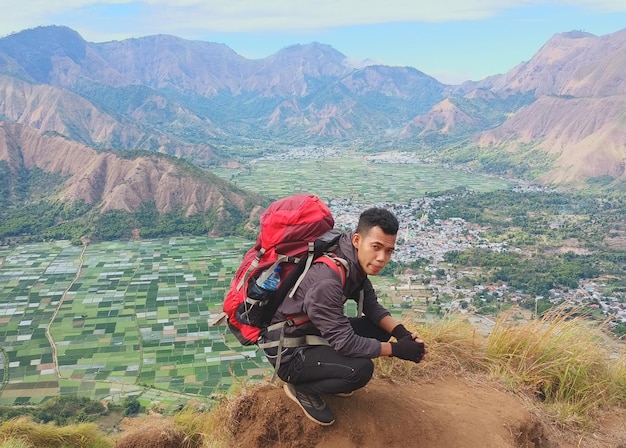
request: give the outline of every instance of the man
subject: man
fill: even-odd
[[[356,230],[341,235],[335,255],[347,261],[348,268],[344,287],[338,271],[324,263],[314,263],[291,299],[286,298],[275,313],[272,324],[293,318],[297,324],[283,327],[285,341],[305,337],[322,342],[292,347],[285,343],[279,354],[276,348],[264,350],[271,363],[275,365],[277,374],[285,383],[285,393],[300,406],[307,417],[321,425],[330,425],[336,419],[321,395],[328,394],[346,396],[370,382],[374,368],[372,359],[381,356],[393,356],[418,363],[426,352],[424,342],[396,321],[379,302],[368,276],[379,274],[388,262],[394,250],[399,225],[395,216],[385,208],[371,208],[361,213]],[[361,300],[364,317],[348,318],[344,313],[345,297]],[[277,340],[281,330],[275,330],[263,336],[265,340]],[[392,335],[398,342],[388,342]]]

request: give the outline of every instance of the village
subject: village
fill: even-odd
[[[328,201],[338,228],[342,230],[353,230],[363,209],[369,206],[378,206],[390,209],[398,218],[400,226],[396,247],[392,260],[404,264],[423,259],[429,262],[420,274],[402,275],[397,278],[405,285],[394,287],[399,291],[406,291],[399,306],[411,309],[413,300],[419,297],[422,303],[435,303],[441,312],[472,313],[481,324],[492,325],[492,320],[485,316],[495,314],[503,304],[526,304],[524,316],[529,318],[537,315],[538,301],[547,300],[553,305],[566,304],[572,307],[581,306],[599,310],[604,317],[610,317],[613,324],[626,323],[626,295],[622,292],[608,292],[605,284],[596,279],[582,279],[577,288],[568,290],[552,289],[549,297],[533,296],[521,290],[512,290],[505,284],[475,284],[470,290],[459,284],[458,280],[468,277],[478,277],[477,272],[459,271],[444,261],[445,253],[452,251],[463,251],[472,247],[500,252],[507,251],[521,252],[520,248],[510,247],[505,243],[489,241],[484,235],[484,228],[460,218],[437,219],[437,207],[451,197],[446,194],[413,198],[408,204],[386,203],[358,204],[349,198],[335,198]],[[342,156],[342,149],[331,146],[308,146],[262,157],[269,160],[307,159],[330,159]],[[418,154],[402,151],[389,151],[364,157],[368,163],[381,164],[428,164],[434,162]],[[552,192],[551,188],[517,179],[513,191],[521,193],[534,192]],[[445,167],[450,169],[466,171],[465,167]],[[420,314],[426,310],[415,308]]]
[[[520,248],[510,247],[505,243],[488,241],[483,235],[484,228],[460,218],[442,219],[435,218],[438,204],[447,198],[443,196],[417,198],[406,205],[386,204],[371,204],[389,209],[398,217],[400,228],[395,251],[392,260],[405,264],[421,259],[429,260],[423,272],[398,276],[399,284],[393,287],[400,297],[401,303],[395,305],[404,308],[412,308],[414,303],[436,304],[441,312],[462,313],[474,313],[477,323],[490,327],[493,323],[480,308],[498,310],[500,303],[518,304],[524,302],[534,304],[525,315],[531,317],[536,314],[536,305],[539,300],[545,299],[556,305],[564,303],[574,307],[586,306],[600,310],[604,316],[613,316],[613,322],[626,322],[626,297],[617,293],[605,295],[605,285],[595,279],[583,279],[577,288],[572,290],[554,289],[550,291],[550,297],[531,296],[523,291],[512,290],[505,284],[476,284],[470,289],[457,284],[457,280],[467,277],[479,277],[475,271],[458,271],[443,259],[446,253],[452,251],[463,251],[472,247],[477,247],[499,252],[508,251],[520,252]],[[355,228],[363,206],[353,204],[347,199],[330,200],[329,205],[335,217],[337,227],[346,230]],[[427,309],[415,308],[418,313],[425,313]]]

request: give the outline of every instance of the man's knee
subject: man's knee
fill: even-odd
[[[363,387],[370,381],[373,375],[374,367],[372,360],[365,358],[359,358],[359,363],[354,368],[353,376],[350,381],[356,385],[355,389]]]

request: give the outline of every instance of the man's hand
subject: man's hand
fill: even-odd
[[[409,337],[405,337],[396,342],[391,342],[391,348],[392,356],[402,359],[419,363],[425,354],[425,345],[421,340],[418,342]]]
[[[408,336],[411,336],[412,334],[403,324],[399,324],[392,330],[391,334],[395,339],[399,341],[401,339]]]
[[[402,324],[398,324],[393,330],[390,334],[398,340],[405,338],[409,338],[415,341],[423,344],[424,342],[419,336],[417,332],[411,332]]]

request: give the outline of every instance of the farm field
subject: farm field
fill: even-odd
[[[90,244],[85,248],[62,241],[22,245],[0,251],[0,381],[0,405],[38,404],[61,393],[116,401],[129,394],[138,395],[143,404],[158,403],[164,407],[182,405],[191,397],[210,401],[213,394],[227,393],[234,383],[259,380],[271,373],[271,367],[262,354],[240,344],[224,325],[210,325],[221,310],[221,305],[229,279],[252,242],[234,238],[177,237],[168,239],[137,241],[119,241]],[[382,300],[396,315],[411,313],[394,305],[395,300]],[[349,300],[346,307],[349,315],[356,315],[356,305]],[[381,278],[375,281],[384,290],[387,282]]]
[[[276,161],[264,160],[257,160],[241,168],[232,169],[222,168],[211,170],[217,175],[233,182],[240,187],[254,191],[273,199],[296,193],[312,193],[327,201],[336,198],[349,198],[356,203],[362,204],[385,203],[407,204],[411,199],[422,196],[427,192],[443,191],[459,187],[464,187],[477,192],[482,192],[508,188],[511,184],[501,179],[444,168],[440,166],[399,163],[369,163],[362,158],[351,158],[308,160],[298,160],[292,159]]]
[[[221,303],[231,275],[251,243],[244,240],[194,237],[156,240],[107,242],[88,245],[85,251],[64,241],[24,245],[0,252],[0,377],[2,381],[0,405],[36,404],[59,394],[87,396],[93,399],[115,398],[145,390],[142,399],[174,404],[185,401],[191,396],[209,397],[216,392],[225,392],[232,386],[233,378],[250,379],[263,376],[269,367],[265,359],[251,348],[242,347],[224,326],[210,326],[211,322],[221,310]],[[50,341],[46,335],[49,326]]]

